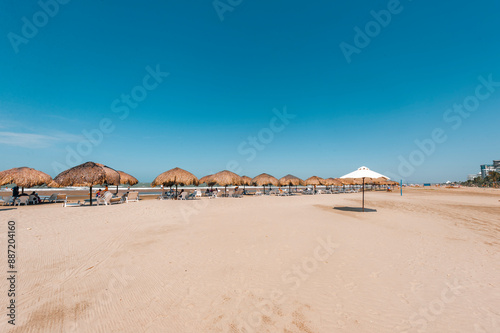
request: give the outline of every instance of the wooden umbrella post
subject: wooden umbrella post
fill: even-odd
[[[92,206],[92,186],[90,186],[89,195],[90,202],[90,206]]]
[[[362,184],[363,188],[362,192],[363,190],[362,199],[362,209],[363,213],[365,211],[364,207],[364,203],[365,189],[365,179],[363,176],[362,180],[363,180]]]

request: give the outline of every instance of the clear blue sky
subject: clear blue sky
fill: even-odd
[[[42,9],[36,1],[7,1],[0,3],[1,40],[0,85],[0,170],[21,166],[30,166],[55,176],[62,166],[73,167],[75,162],[96,161],[130,173],[143,181],[151,181],[157,174],[177,166],[202,176],[231,167],[240,173],[251,176],[266,172],[279,178],[289,173],[304,178],[311,176],[338,177],[364,165],[378,172],[401,177],[401,157],[407,160],[418,148],[414,140],[430,140],[433,130],[440,127],[447,139],[435,144],[435,151],[426,156],[414,153],[410,171],[403,171],[405,180],[412,182],[463,180],[467,174],[479,172],[479,165],[500,158],[500,87],[480,88],[483,98],[467,118],[445,110],[473,95],[481,76],[500,83],[500,6],[498,1],[467,2],[401,1],[398,7],[391,1],[234,1],[220,0],[219,14],[211,1],[73,1],[48,8],[53,17],[39,13]],[[369,45],[362,44],[346,59],[340,43],[355,48],[356,26],[364,32],[367,24],[372,30]],[[103,134],[102,142],[90,143],[82,132],[99,130],[102,119],[109,119],[113,130]],[[394,11],[385,27],[369,24],[374,18],[370,11],[381,12],[389,7]],[[147,78],[148,91],[143,84],[147,65],[153,70],[158,66],[161,72],[170,74],[157,79]],[[273,121],[274,109],[284,112],[296,116],[283,127],[281,121]],[[138,99],[145,90],[148,96],[129,107],[120,98],[133,92]],[[68,160],[67,149],[83,152]],[[257,137],[257,148],[252,148],[251,136]],[[29,29],[34,22],[39,25],[36,32]],[[121,113],[128,108],[128,117]]]

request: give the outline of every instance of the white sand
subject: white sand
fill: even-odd
[[[332,207],[359,207],[362,194],[350,194],[286,197],[246,197],[242,199],[226,199],[187,201],[148,201],[103,207],[62,208],[60,204],[22,207],[12,210],[0,209],[1,258],[6,258],[7,220],[12,219],[17,222],[18,266],[17,325],[13,328],[4,314],[0,322],[0,332],[329,332],[500,332],[500,190],[435,189],[414,189],[400,197],[398,193],[367,192],[367,206],[378,211],[366,213],[336,210]],[[3,279],[0,306],[5,309],[8,302]],[[6,260],[1,259],[3,271],[7,271]]]

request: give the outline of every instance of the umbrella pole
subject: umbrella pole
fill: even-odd
[[[116,191],[116,195],[118,195],[118,191],[119,185],[117,185]]]
[[[227,197],[227,184],[225,187],[225,192],[224,196]]]
[[[89,195],[90,202],[90,206],[92,206],[92,186],[90,186]]]
[[[363,212],[365,211],[364,208],[364,198],[365,192],[364,194],[365,190],[365,178],[363,178],[363,188],[362,192],[363,190],[362,199],[362,208]]]
[[[178,198],[178,186],[176,183],[176,201]]]

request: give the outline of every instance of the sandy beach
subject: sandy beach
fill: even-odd
[[[140,202],[110,206],[62,208],[60,203],[22,207],[0,207],[2,226],[0,241],[6,245],[8,220],[16,221],[17,263],[17,316],[15,328],[4,320],[0,321],[0,332],[292,332],[500,332],[500,191],[492,189],[406,189],[403,197],[397,192],[369,192],[366,196],[366,207],[376,210],[363,213],[355,210],[361,203],[361,193],[282,197],[269,196],[187,201],[144,200]],[[0,297],[2,306],[8,303],[5,290]],[[2,259],[7,257],[7,246],[1,246]]]

